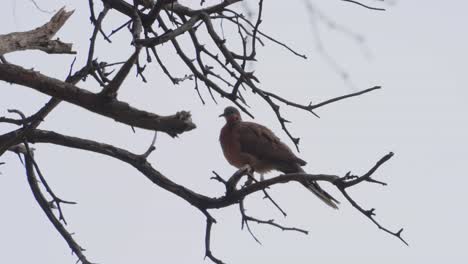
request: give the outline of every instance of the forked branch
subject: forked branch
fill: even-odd
[[[230,191],[225,193],[223,196],[211,198],[205,195],[197,193],[185,187],[174,182],[160,172],[154,169],[150,163],[146,161],[146,157],[106,144],[84,139],[62,135],[54,132],[39,130],[36,129],[29,134],[28,141],[32,142],[57,144],[62,146],[80,149],[103,154],[120,160],[133,166],[155,184],[160,187],[180,197],[204,213],[211,209],[216,209],[225,208],[236,204],[240,204],[247,196],[274,186],[291,182],[325,181],[329,182],[336,186],[343,194],[346,199],[357,209],[367,217],[381,229],[390,234],[398,238],[407,245],[407,242],[401,237],[402,231],[394,232],[390,231],[377,222],[374,217],[374,210],[365,210],[345,191],[349,188],[364,182],[374,182],[372,177],[379,168],[393,156],[392,152],[381,158],[369,171],[361,176],[352,176],[348,173],[346,176],[341,176],[326,174],[315,174],[297,173],[280,175],[263,181],[255,182],[249,185],[242,187],[229,187]],[[307,231],[298,228],[281,226],[272,220],[262,220],[249,216],[244,213],[243,216],[245,221],[253,221],[262,224],[272,225],[281,229],[297,231],[304,233]],[[238,182],[240,176],[245,175],[245,171],[241,171],[234,174],[235,180],[219,180],[229,186],[229,181],[234,182]],[[211,218],[207,218],[207,235],[211,235],[211,226],[215,220]],[[217,258],[213,257],[210,249],[206,255],[217,263],[222,263]],[[3,140],[8,140],[8,136],[0,136],[0,145]]]
[[[301,104],[285,98],[262,87],[259,79],[248,66],[256,61],[257,46],[269,40],[285,48],[297,56],[306,59],[306,56],[260,30],[263,12],[263,0],[258,0],[258,12],[254,21],[249,21],[243,14],[230,8],[240,0],[223,0],[216,4],[195,9],[173,0],[135,1],[131,4],[124,0],[102,0],[103,8],[97,17],[94,8],[94,0],[88,0],[93,28],[85,65],[73,74],[71,65],[69,75],[65,81],[58,80],[37,72],[10,63],[2,55],[16,50],[37,49],[52,53],[73,53],[71,45],[51,39],[72,13],[61,9],[47,24],[32,31],[15,33],[0,36],[0,80],[28,87],[51,97],[47,104],[31,116],[20,119],[0,117],[0,123],[11,123],[22,127],[0,136],[0,156],[8,149],[24,155],[27,177],[33,194],[48,218],[63,237],[82,263],[89,263],[80,247],[64,227],[65,219],[60,205],[67,202],[58,198],[47,183],[29,147],[29,143],[46,143],[98,153],[114,158],[131,165],[157,186],[179,197],[202,212],[206,218],[205,256],[215,263],[224,263],[214,255],[211,248],[212,225],[217,222],[210,214],[210,210],[239,205],[242,224],[258,243],[249,223],[268,225],[284,231],[295,231],[307,234],[305,229],[283,226],[274,219],[263,220],[246,213],[245,198],[260,191],[286,218],[286,213],[268,193],[268,188],[291,182],[327,181],[337,188],[353,207],[370,219],[377,227],[407,244],[401,235],[403,229],[393,232],[381,225],[375,218],[375,209],[366,210],[349,195],[346,189],[365,182],[386,185],[373,176],[380,167],[392,157],[393,153],[386,154],[366,173],[360,176],[350,175],[309,174],[301,173],[280,175],[263,181],[256,181],[248,168],[240,170],[226,180],[216,173],[214,178],[225,185],[226,193],[218,198],[198,193],[175,182],[153,167],[147,159],[155,148],[156,132],[161,131],[173,137],[196,128],[188,111],[181,111],[171,116],[164,116],[138,109],[122,101],[117,100],[117,95],[134,64],[137,66],[137,74],[145,81],[143,74],[146,65],[139,60],[140,48],[146,49],[146,63],[153,61],[152,54],[164,73],[175,84],[187,80],[192,80],[199,97],[205,103],[199,89],[202,84],[206,87],[213,101],[217,102],[217,96],[229,100],[247,114],[253,118],[245,92],[251,92],[266,102],[273,111],[285,132],[298,148],[299,138],[293,136],[286,125],[289,121],[283,115],[280,106],[285,105],[306,111],[317,116],[314,110],[329,104],[377,90],[380,86],[341,96],[318,103]],[[105,116],[127,125],[155,131],[155,135],[148,149],[140,155],[108,144],[37,129],[44,119],[61,101],[72,103],[98,115]],[[126,61],[114,63],[98,61],[95,48],[99,33],[110,43],[110,35],[126,28],[130,32],[135,51]],[[182,78],[175,77],[164,63],[164,57],[158,55],[159,46],[170,41],[176,54],[187,67],[188,71]],[[108,36],[101,27],[109,12],[118,12],[126,16],[125,23]],[[78,87],[76,83],[90,76],[103,88],[101,93],[93,93]],[[238,38],[225,38],[223,20],[235,26]],[[189,35],[191,42],[188,46],[195,49],[192,53],[186,51],[186,42],[179,41],[182,35]],[[371,7],[356,1],[342,0],[375,10],[383,9]],[[114,75],[108,67],[121,65]],[[238,184],[246,176],[250,184]],[[38,180],[43,184],[47,192],[42,193]],[[57,217],[52,210],[51,204],[58,208]],[[45,196],[53,198],[49,203]],[[23,41],[14,41],[19,36]]]
[[[39,168],[34,158],[33,150],[29,147],[27,142],[23,143],[25,144],[19,146],[12,151],[16,152],[19,155],[23,155],[27,178],[29,185],[34,196],[39,205],[46,215],[49,220],[64,239],[72,251],[78,258],[77,264],[79,262],[86,264],[91,264],[91,263],[84,254],[84,249],[78,244],[70,233],[66,229],[60,220],[64,220],[63,215],[61,209],[59,211],[59,217],[58,219],[51,209],[54,208],[44,195],[41,190],[38,182],[41,182],[48,187],[46,187],[49,191],[49,188],[41,175],[42,180],[41,181],[36,177],[36,173],[42,173],[37,169]],[[54,194],[52,199],[59,199]],[[65,202],[62,199],[61,202]]]
[[[51,40],[54,36],[62,27],[68,19],[73,13],[73,11],[65,12],[65,8],[61,8],[51,19],[51,20],[42,26],[30,31],[9,33],[5,35],[0,35],[0,56],[11,52],[31,49],[40,50],[47,53],[70,54],[76,54],[76,52],[72,50],[72,44],[63,42],[58,39],[56,40]]]

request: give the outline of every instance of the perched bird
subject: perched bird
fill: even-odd
[[[286,144],[285,144],[270,130],[266,127],[256,123],[242,121],[240,113],[236,108],[231,106],[225,108],[223,113],[219,116],[225,118],[226,122],[220,133],[220,142],[225,157],[230,164],[237,168],[241,168],[248,164],[255,172],[260,173],[262,178],[264,173],[274,170],[280,171],[284,173],[305,173],[301,166],[307,165],[305,161],[297,157]],[[326,192],[314,180],[303,184],[308,189],[328,205],[337,209],[339,202]]]

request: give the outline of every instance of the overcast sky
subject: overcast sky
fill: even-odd
[[[237,206],[212,212],[218,222],[212,230],[212,251],[227,263],[369,263],[461,263],[467,258],[466,241],[468,235],[466,206],[468,178],[465,171],[468,158],[468,100],[466,69],[468,40],[466,32],[468,3],[460,0],[444,1],[425,0],[399,1],[389,5],[374,1],[365,2],[388,8],[385,12],[372,11],[337,0],[310,1],[333,21],[364,37],[366,42],[358,44],[351,35],[331,29],[321,21],[317,21],[318,35],[314,29],[303,1],[265,1],[262,29],[308,56],[307,60],[296,57],[284,49],[271,43],[258,50],[258,63],[254,65],[261,87],[302,103],[315,102],[378,85],[384,89],[318,109],[321,118],[282,106],[293,134],[301,137],[301,151],[298,155],[309,163],[305,168],[308,172],[344,175],[348,171],[363,173],[390,150],[396,155],[377,172],[376,179],[388,182],[388,187],[361,183],[350,194],[366,208],[376,208],[377,218],[385,226],[395,231],[402,227],[410,248],[383,232],[349,205],[332,186],[323,186],[342,202],[339,210],[331,210],[303,188],[295,184],[276,186],[269,191],[289,215],[284,219],[260,194],[249,197],[246,202],[248,214],[264,219],[275,218],[280,223],[310,230],[310,235],[280,231],[271,227],[252,224],[253,231],[264,245],[257,244],[246,230],[240,230],[241,221]],[[35,145],[37,160],[50,184],[61,198],[79,203],[65,208],[70,230],[91,261],[105,264],[136,263],[209,263],[204,257],[205,217],[183,200],[151,183],[133,168],[105,156],[51,145]],[[224,159],[218,141],[219,130],[225,122],[217,117],[229,103],[218,97],[219,104],[212,103],[206,90],[201,90],[207,105],[201,104],[190,81],[174,87],[156,64],[151,64],[146,71],[147,85],[132,76],[124,84],[118,97],[140,108],[160,114],[171,114],[180,110],[191,110],[197,129],[173,139],[160,133],[155,150],[149,159],[153,166],[174,181],[209,196],[221,196],[224,187],[210,179],[212,169],[227,177],[235,171]],[[75,263],[76,258],[41,210],[31,194],[22,165],[14,154],[6,153],[0,159],[7,164],[0,166],[0,263]],[[40,127],[69,135],[110,143],[137,153],[144,152],[153,138],[151,132],[138,129],[135,135],[129,127],[63,102]],[[76,65],[80,68],[86,58],[91,27],[87,1],[35,0],[43,9],[53,11],[63,6],[76,11],[57,36],[62,40],[73,43],[78,53]],[[49,20],[52,15],[39,11],[29,0],[5,1],[0,12],[0,34],[32,29]],[[73,56],[44,54],[39,52],[19,52],[5,56],[10,62],[62,79],[66,78]],[[31,89],[0,82],[0,115],[6,115],[6,109],[16,108],[31,115],[49,99]],[[110,62],[125,60],[132,51],[128,31],[115,34],[112,45],[99,40],[96,53],[99,58]],[[249,94],[249,101],[255,114],[255,120],[271,128],[283,141],[292,146],[272,112],[265,103]],[[169,45],[165,45],[164,59],[171,70],[180,75],[188,73]],[[127,19],[112,10],[103,28],[108,33]],[[96,83],[89,81],[77,86],[99,92]],[[319,49],[320,44],[333,59],[335,67]],[[14,126],[1,125],[0,133],[10,131]],[[339,73],[344,70],[350,78],[344,81]],[[247,1],[249,6],[256,9],[257,1]]]

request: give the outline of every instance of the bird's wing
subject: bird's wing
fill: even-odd
[[[240,147],[241,145],[241,151],[249,154],[258,159],[278,165],[276,168],[285,172],[289,171],[294,173],[298,165],[302,166],[306,164],[306,162],[296,156],[287,145],[280,141],[280,139],[270,130],[266,127],[256,123],[250,122],[242,122],[238,128]]]

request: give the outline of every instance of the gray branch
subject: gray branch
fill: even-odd
[[[76,54],[76,52],[72,50],[72,44],[63,42],[58,39],[52,40],[53,37],[73,13],[74,11],[67,12],[63,7],[51,18],[51,20],[42,26],[32,30],[24,32],[15,32],[3,35],[0,35],[0,55],[16,51],[36,49],[47,53]]]
[[[0,64],[0,80],[25,86],[56,98],[76,105],[98,114],[114,119],[114,120],[128,125],[145,129],[164,132],[174,137],[182,133],[196,128],[196,125],[192,122],[190,113],[186,111],[181,111],[173,115],[167,116],[162,116],[135,108],[124,102],[98,94],[93,93],[57,79],[49,77],[33,70],[27,70],[19,66],[8,64]]]

